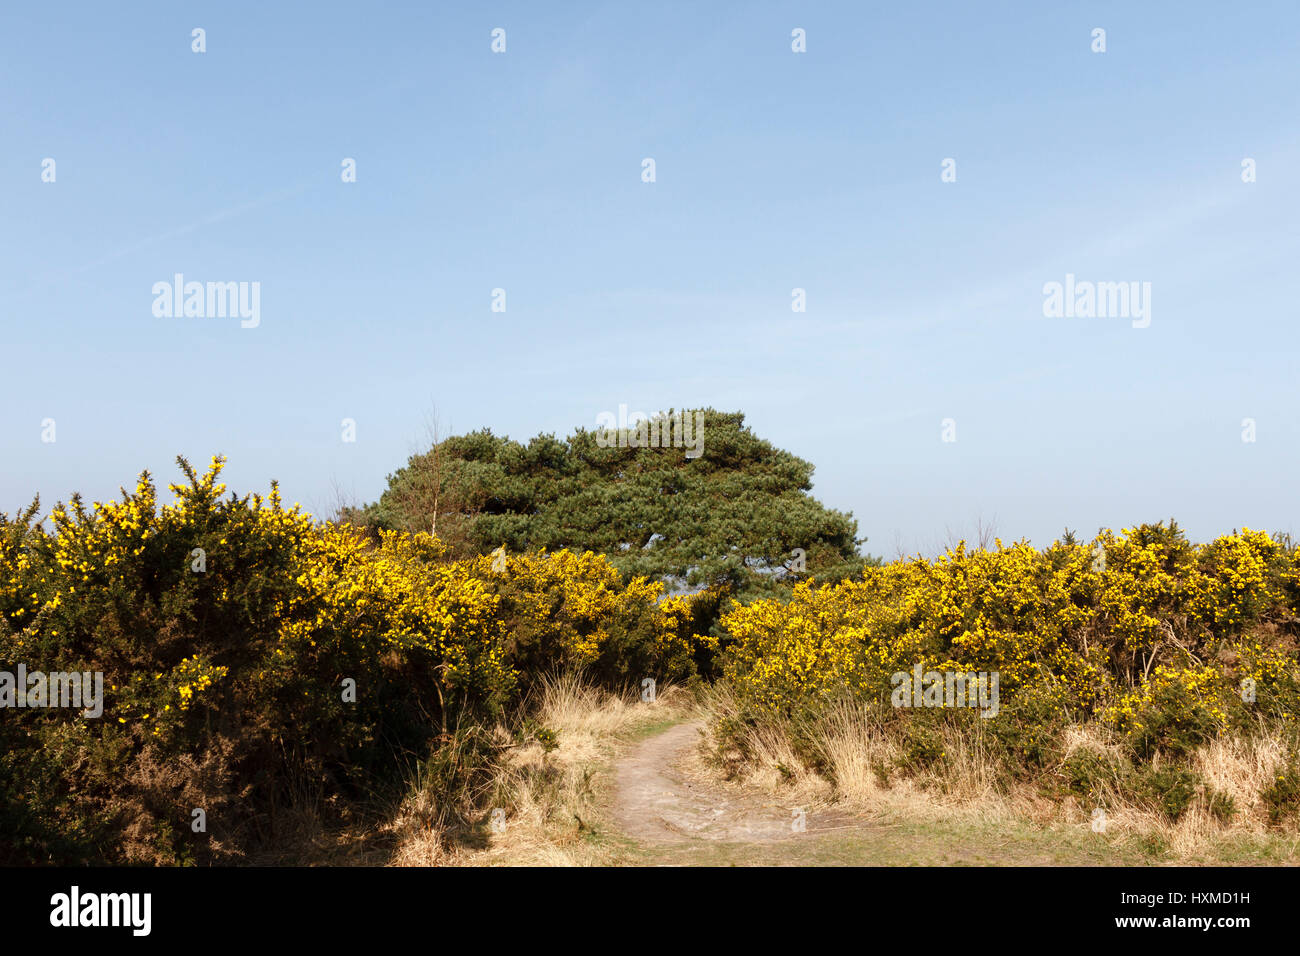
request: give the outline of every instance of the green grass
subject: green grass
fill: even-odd
[[[1297,837],[1226,839],[1205,858],[1177,858],[1157,843],[1129,836],[1119,837],[1095,834],[1085,828],[1039,827],[1029,823],[976,823],[966,820],[914,822],[866,822],[862,829],[845,829],[803,834],[766,844],[742,844],[698,840],[678,845],[644,846],[610,834],[602,835],[621,865],[644,866],[1144,866],[1177,864],[1240,865],[1296,864],[1300,857]]]
[[[624,735],[620,735],[619,740],[625,743],[635,743],[657,735],[683,722],[686,719],[678,715],[651,721],[638,725]]]

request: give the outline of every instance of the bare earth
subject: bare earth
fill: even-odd
[[[647,843],[662,844],[710,841],[745,843],[766,843],[798,836],[795,810],[805,809],[804,824],[806,832],[844,828],[846,821],[842,814],[782,804],[760,794],[724,792],[687,779],[679,766],[701,739],[703,724],[697,721],[678,725],[636,744],[629,753],[617,762],[613,809],[614,821],[629,837]]]

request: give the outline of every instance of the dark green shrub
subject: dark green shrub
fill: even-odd
[[[946,759],[945,745],[942,734],[933,721],[908,720],[903,729],[903,754],[898,763],[899,769],[907,773],[915,773],[932,767]]]
[[[1176,821],[1187,811],[1202,784],[1200,777],[1192,771],[1176,766],[1167,766],[1157,770],[1149,768],[1141,772],[1135,782],[1135,788],[1139,795],[1153,803],[1170,821]]]
[[[1262,792],[1266,807],[1270,824],[1279,826],[1296,814],[1300,807],[1300,771],[1295,754],[1291,754],[1285,766],[1279,771],[1273,783]]]
[[[1060,771],[1066,790],[1079,797],[1084,797],[1096,802],[1108,791],[1121,788],[1125,770],[1110,754],[1087,748],[1078,748],[1063,760]]]

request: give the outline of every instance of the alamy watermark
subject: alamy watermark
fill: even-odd
[[[890,677],[894,688],[891,698],[893,707],[978,708],[983,718],[994,718],[999,710],[999,694],[1000,672],[923,671],[919,662],[912,673],[897,671]]]
[[[0,708],[25,708],[68,707],[82,709],[84,718],[99,718],[103,712],[103,672],[28,672],[25,664],[18,664],[16,672],[0,671]]]
[[[78,885],[72,885],[68,893],[56,893],[50,897],[51,911],[49,919],[51,927],[62,928],[93,927],[129,927],[135,937],[149,936],[151,929],[151,892],[104,893],[82,892]]]
[[[257,328],[260,324],[260,281],[199,282],[195,281],[186,282],[182,273],[175,273],[171,283],[160,281],[152,285],[152,293],[155,297],[152,308],[153,316],[161,318],[213,318],[240,317],[242,328]]]
[[[1064,283],[1049,280],[1043,287],[1043,316],[1049,318],[1131,318],[1133,328],[1147,328],[1151,321],[1151,283],[1134,281],[1108,282],[1077,281],[1073,273],[1067,273]]]
[[[653,417],[641,412],[628,413],[628,406],[620,403],[618,415],[604,410],[597,417],[596,442],[599,447],[665,448],[672,447],[688,449],[685,458],[692,459],[702,456],[704,445],[705,413],[700,410],[694,411],[658,412]]]

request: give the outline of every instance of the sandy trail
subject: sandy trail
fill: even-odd
[[[617,761],[613,813],[616,824],[630,837],[649,843],[678,843],[702,840],[733,842],[767,842],[797,836],[795,811],[802,808],[759,794],[740,794],[707,787],[687,779],[677,767],[700,740],[704,723],[697,721],[677,725],[662,733],[637,743],[628,754]],[[805,832],[838,828],[846,823],[841,813],[808,810],[804,814]]]

